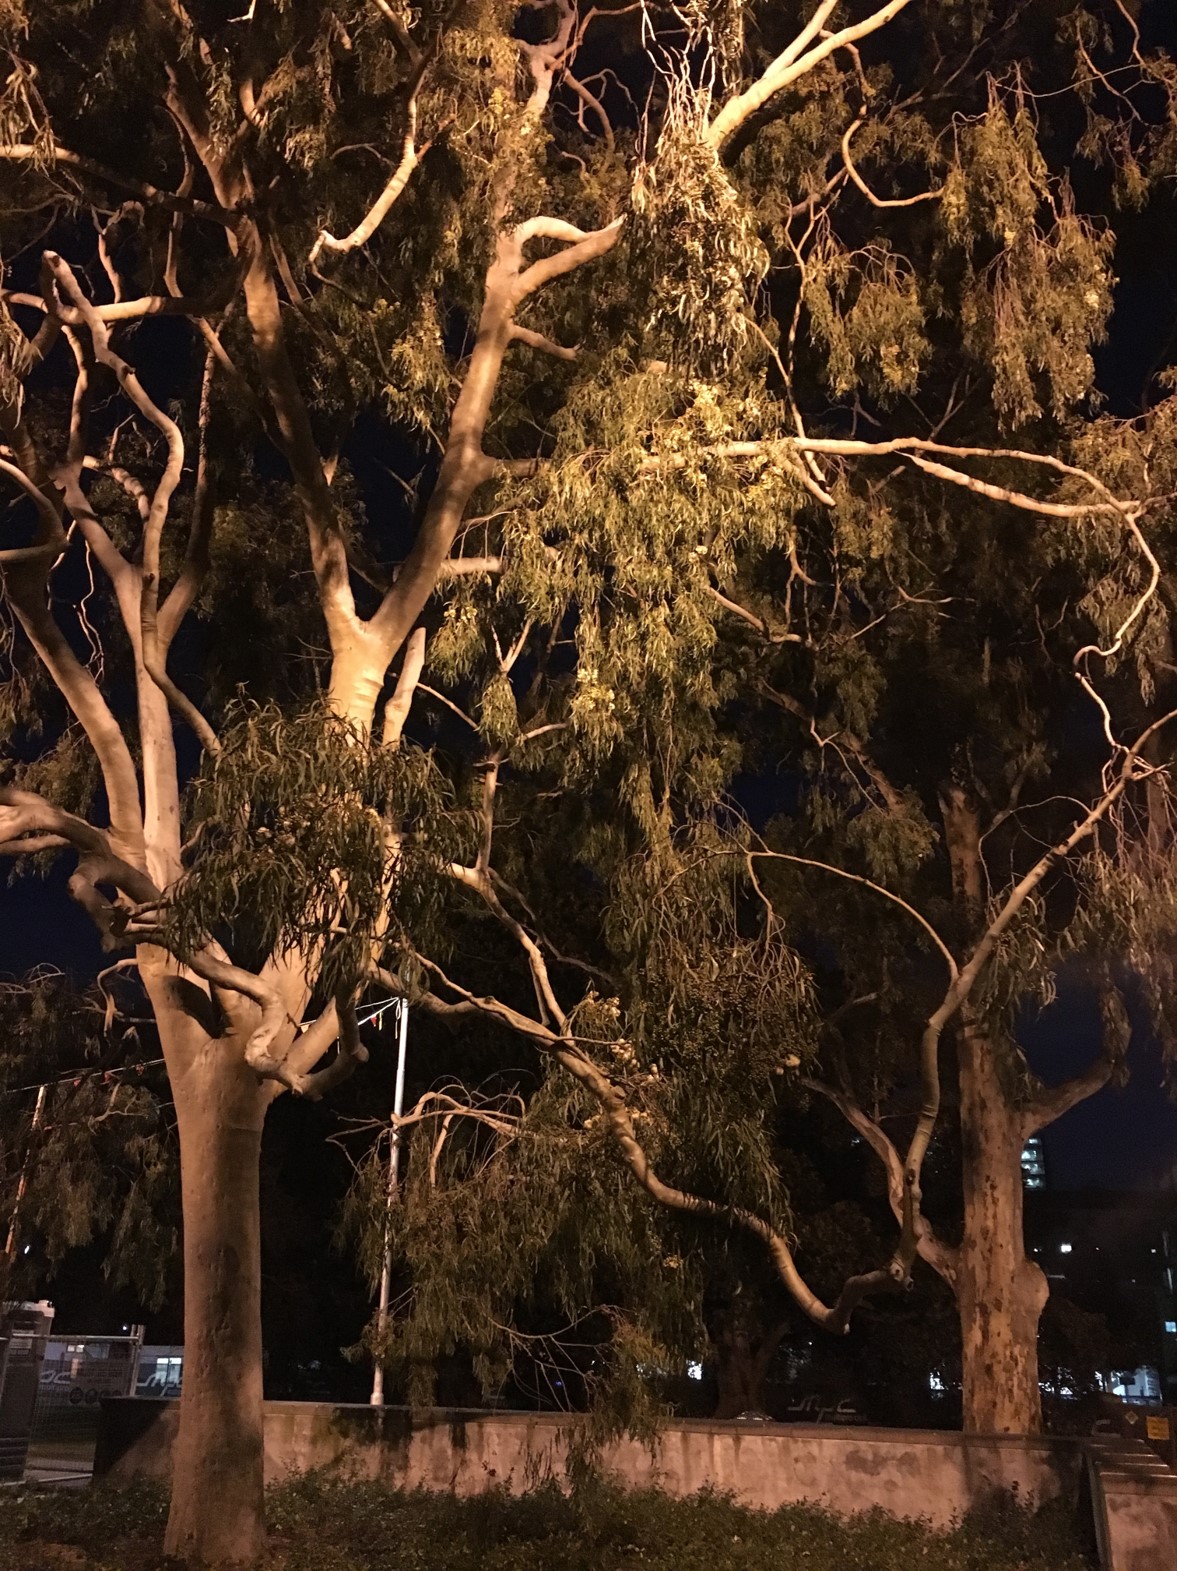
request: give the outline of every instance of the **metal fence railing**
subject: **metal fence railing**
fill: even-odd
[[[131,1395],[135,1392],[141,1336],[48,1338],[40,1371],[32,1419],[25,1476],[41,1483],[88,1476],[92,1470],[102,1397]]]

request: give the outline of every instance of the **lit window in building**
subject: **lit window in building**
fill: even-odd
[[[1173,1320],[1166,1320],[1164,1323],[1164,1329],[1167,1334],[1173,1335],[1177,1335],[1177,1321]]]
[[[1133,1370],[1120,1370],[1110,1372],[1108,1384],[1113,1394],[1130,1403],[1148,1404],[1158,1401],[1161,1393],[1159,1372],[1150,1366],[1143,1366]]]
[[[1025,1189],[1042,1189],[1046,1187],[1046,1172],[1044,1148],[1040,1137],[1036,1135],[1030,1137],[1025,1146],[1021,1158],[1024,1185]]]

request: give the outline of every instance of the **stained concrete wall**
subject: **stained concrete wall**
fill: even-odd
[[[1177,1476],[1138,1440],[963,1435],[959,1433],[822,1426],[679,1421],[665,1426],[655,1451],[623,1439],[603,1449],[602,1470],[627,1487],[656,1487],[683,1497],[706,1487],[729,1492],[747,1505],[767,1509],[798,1502],[819,1503],[844,1516],[877,1506],[899,1517],[921,1517],[944,1527],[998,1490],[1015,1492],[1025,1501],[1065,1497],[1090,1520],[1092,1507],[1101,1563],[1109,1571],[1166,1571],[1177,1566]],[[444,1410],[412,1415],[405,1409],[276,1402],[265,1404],[265,1469],[268,1482],[320,1468],[395,1486],[472,1494],[497,1486],[519,1491],[565,1474],[571,1420],[557,1415]],[[179,1404],[159,1398],[104,1398],[94,1473],[116,1482],[138,1477],[168,1479]]]
[[[1177,1475],[1141,1440],[1100,1438],[1087,1446],[1097,1539],[1102,1564],[1111,1571],[1163,1571],[1177,1567]]]
[[[748,1505],[769,1509],[800,1501],[820,1503],[844,1515],[878,1506],[898,1516],[924,1517],[943,1527],[997,1489],[1015,1489],[1024,1500],[1079,1496],[1084,1453],[1079,1442],[1062,1439],[967,1436],[956,1433],[798,1425],[679,1421],[666,1426],[654,1454],[637,1442],[622,1439],[604,1448],[602,1469],[628,1487],[658,1487],[678,1496],[707,1487],[727,1491]],[[323,1467],[404,1487],[474,1493],[496,1485],[521,1490],[564,1473],[569,1421],[557,1415],[442,1411],[410,1416],[405,1410],[306,1403],[267,1403],[264,1459],[269,1480]],[[139,1399],[105,1401],[96,1472],[118,1479],[140,1476],[167,1477],[177,1412],[175,1403]]]

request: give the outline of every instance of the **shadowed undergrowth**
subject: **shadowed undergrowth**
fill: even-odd
[[[595,1482],[565,1497],[551,1484],[517,1498],[496,1490],[475,1498],[400,1492],[370,1483],[351,1484],[310,1476],[269,1491],[270,1548],[264,1571],[634,1571],[967,1571],[1092,1571],[1070,1511],[1056,1503],[1032,1511],[1006,1498],[974,1513],[950,1533],[872,1513],[846,1520],[809,1506],[790,1506],[769,1514],[748,1509],[717,1493],[677,1500],[656,1492],[627,1493]],[[152,1488],[66,1492],[14,1491],[0,1497],[0,1571],[164,1571],[160,1551],[167,1501]]]

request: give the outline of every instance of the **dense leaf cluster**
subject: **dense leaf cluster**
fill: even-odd
[[[225,731],[222,750],[192,788],[194,821],[200,825],[188,868],[168,908],[167,918],[179,953],[191,950],[211,934],[228,937],[233,951],[256,961],[274,950],[317,955],[323,987],[351,986],[368,971],[372,956],[401,950],[410,923],[420,942],[430,910],[438,905],[439,865],[466,851],[469,829],[452,809],[452,796],[428,751],[373,744],[319,706],[290,717],[274,706],[253,706]]]

